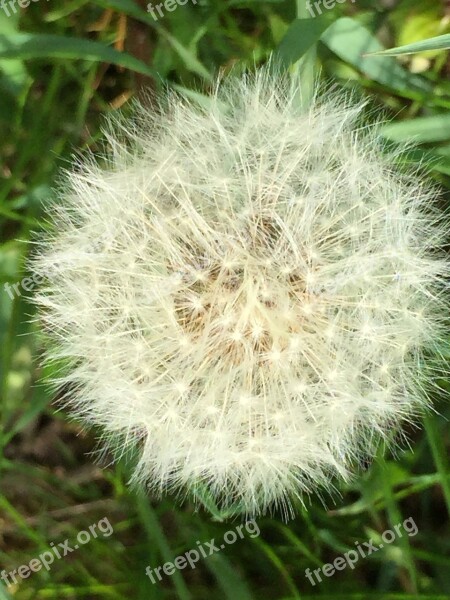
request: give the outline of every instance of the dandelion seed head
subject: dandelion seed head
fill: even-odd
[[[103,426],[106,438],[138,441],[141,454],[135,477],[157,492],[187,490],[206,485],[218,505],[225,509],[238,505],[249,515],[261,514],[274,505],[287,509],[291,500],[330,484],[335,475],[347,479],[356,462],[376,451],[377,440],[385,438],[406,419],[412,419],[428,401],[417,367],[442,334],[446,311],[443,293],[448,264],[440,250],[445,234],[436,205],[437,192],[416,173],[404,173],[393,166],[393,157],[383,146],[377,127],[362,126],[363,104],[338,94],[317,94],[308,108],[297,106],[288,81],[263,69],[253,76],[232,77],[218,85],[208,109],[173,94],[158,114],[141,106],[135,124],[113,122],[106,134],[112,148],[103,167],[89,157],[68,175],[51,210],[54,228],[40,244],[31,267],[46,279],[36,298],[48,340],[47,359],[68,364],[59,382],[74,413],[83,420]]]

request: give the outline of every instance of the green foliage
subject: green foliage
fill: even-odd
[[[450,33],[445,35],[439,36],[417,42],[396,48],[385,50],[375,53],[384,55],[395,56],[425,52],[426,51],[445,50],[450,49]]]
[[[450,476],[448,464],[448,405],[438,403],[448,388],[435,391],[439,413],[426,418],[424,431],[408,430],[413,450],[379,458],[334,498],[306,498],[295,519],[283,524],[278,515],[257,520],[262,534],[252,539],[247,536],[197,564],[196,570],[182,570],[154,585],[145,574],[146,565],[158,566],[212,538],[219,540],[237,525],[211,505],[211,515],[195,511],[195,497],[180,504],[174,498],[150,499],[127,485],[130,474],[128,462],[110,465],[110,457],[103,458],[104,470],[94,465],[95,434],[85,434],[52,404],[54,392],[38,382],[42,374],[38,364],[42,349],[29,292],[23,289],[11,298],[5,287],[23,281],[33,233],[45,225],[44,201],[52,195],[58,172],[78,149],[100,150],[102,116],[121,107],[127,112],[127,101],[148,86],[157,91],[168,85],[205,103],[213,77],[221,69],[251,67],[268,59],[272,52],[286,68],[307,59],[327,81],[334,81],[366,95],[396,121],[385,126],[383,133],[391,142],[409,140],[419,143],[410,160],[428,168],[439,186],[450,189],[450,85],[448,81],[448,23],[445,19],[445,2],[401,0],[388,10],[385,2],[342,2],[322,16],[306,22],[305,5],[289,0],[210,0],[189,2],[155,21],[138,0],[73,0],[62,3],[39,1],[9,17],[0,7],[0,397],[1,415],[0,568],[10,572],[45,551],[51,542],[59,543],[107,515],[115,531],[111,537],[93,539],[75,553],[7,589],[0,580],[0,600],[110,598],[203,600],[212,597],[242,600],[264,598],[291,599],[320,597],[365,600],[369,598],[443,600],[450,596]],[[420,531],[415,537],[404,536],[368,558],[313,587],[303,575],[306,568],[314,569],[401,522],[412,515]],[[373,57],[367,55],[406,43],[406,50],[421,56],[385,56],[406,51],[400,47]]]
[[[104,44],[83,39],[55,35],[39,34],[15,33],[0,36],[0,59],[16,59],[22,60],[39,58],[50,59],[54,58],[65,59],[81,59],[99,62],[106,62],[126,68],[148,76],[155,76],[153,70],[129,54],[117,51]]]

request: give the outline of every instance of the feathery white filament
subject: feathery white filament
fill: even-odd
[[[357,125],[363,107],[338,95],[318,97],[308,109],[295,108],[296,94],[282,78],[261,70],[254,77],[232,78],[219,86],[206,109],[173,95],[161,115],[141,107],[134,125],[112,127],[108,137],[112,149],[106,170],[90,160],[68,176],[64,193],[53,209],[54,231],[42,244],[33,267],[47,279],[37,298],[45,328],[53,341],[48,350],[49,359],[69,361],[70,367],[60,381],[77,416],[104,427],[107,436],[122,435],[126,443],[141,442],[141,457],[135,476],[157,490],[190,489],[205,483],[222,508],[238,503],[251,515],[329,483],[334,474],[347,478],[352,462],[372,452],[378,440],[427,402],[417,375],[423,352],[438,334],[444,316],[440,281],[448,263],[436,253],[443,235],[433,203],[437,194],[414,174],[402,174],[392,166],[392,156],[384,152],[376,129]]]

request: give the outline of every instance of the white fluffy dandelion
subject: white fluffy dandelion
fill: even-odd
[[[377,128],[360,126],[362,106],[339,95],[317,97],[307,109],[296,106],[298,95],[283,78],[262,70],[256,76],[234,77],[219,85],[207,109],[173,95],[157,114],[141,106],[132,124],[114,122],[107,135],[111,148],[106,169],[90,158],[67,176],[60,199],[52,207],[53,232],[43,241],[32,267],[47,279],[37,298],[45,331],[49,334],[48,359],[64,363],[67,369],[58,381],[76,416],[104,428],[106,439],[120,439],[123,448],[138,443],[141,453],[135,476],[155,491],[190,490],[206,486],[221,508],[237,505],[248,514],[259,514],[272,505],[289,506],[289,500],[329,484],[335,474],[347,479],[355,463],[374,451],[376,444],[428,402],[423,389],[423,355],[439,338],[444,316],[442,280],[448,264],[439,252],[444,233],[434,206],[437,194],[414,173],[401,174],[383,147]]]

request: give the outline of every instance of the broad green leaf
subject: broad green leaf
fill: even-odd
[[[443,35],[431,38],[399,47],[370,53],[371,56],[378,56],[382,55],[389,56],[394,56],[408,54],[420,53],[426,51],[446,50],[450,48],[450,34]]]
[[[367,53],[376,52],[383,49],[377,38],[373,36],[371,32],[354,19],[343,17],[332,24],[322,35],[321,40],[336,54],[343,60],[349,63],[358,69],[369,78],[381,84],[389,87],[403,94],[414,93],[429,93],[432,89],[431,85],[423,78],[412,74],[407,71],[392,57],[367,57]]]
[[[0,34],[0,58],[9,59],[29,59],[46,58],[81,59],[93,61],[99,61],[118,65],[151,77],[155,76],[154,71],[142,62],[129,54],[120,52],[102,43],[80,38],[72,38],[56,35],[22,33]]]
[[[450,140],[450,113],[416,118],[411,120],[393,123],[384,126],[381,131],[384,136],[393,141],[397,142],[412,141],[416,143],[421,143],[440,142]]]
[[[274,53],[274,58],[277,63],[284,67],[288,67],[298,61],[320,38],[323,33],[329,25],[329,20],[324,17],[319,17],[315,19],[297,19],[293,21],[283,38],[278,48]]]

